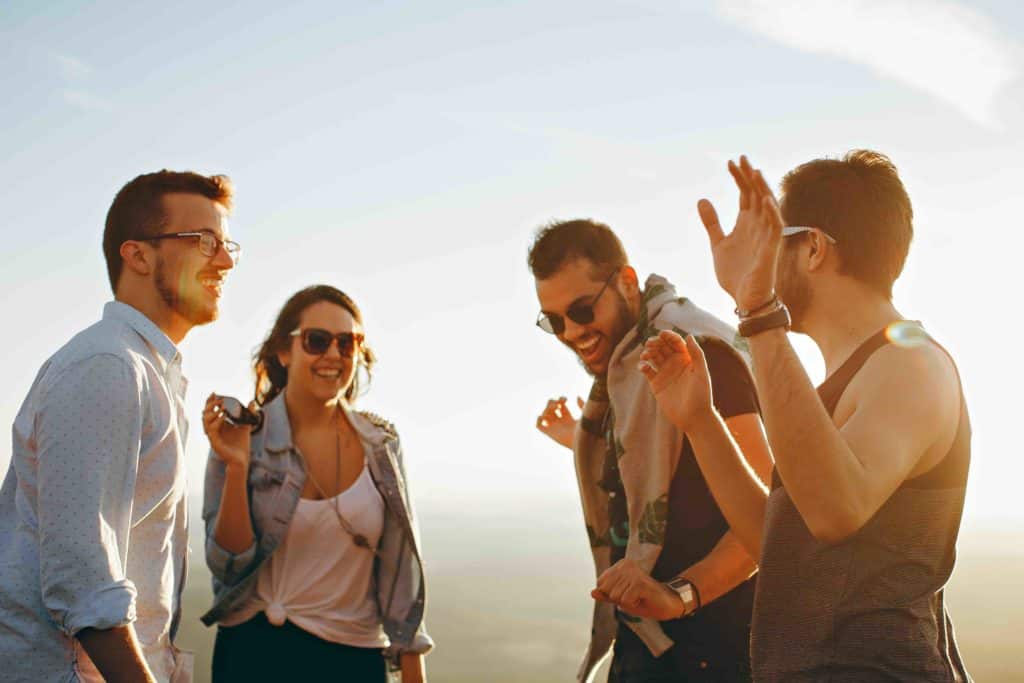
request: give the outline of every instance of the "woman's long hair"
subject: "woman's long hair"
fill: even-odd
[[[254,354],[253,365],[256,379],[255,386],[255,402],[261,406],[273,400],[286,386],[288,379],[287,369],[278,361],[278,353],[289,348],[292,341],[291,332],[298,327],[303,312],[311,305],[323,301],[335,304],[347,310],[361,326],[362,318],[359,308],[349,296],[334,287],[322,284],[307,287],[293,294],[281,309],[270,333]],[[364,342],[359,347],[353,361],[356,365],[352,382],[345,394],[346,401],[353,402],[360,392],[359,368],[363,367],[366,372],[366,381],[368,386],[376,356]]]

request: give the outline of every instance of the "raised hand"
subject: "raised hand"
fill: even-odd
[[[659,407],[672,423],[685,431],[697,420],[710,414],[713,409],[711,382],[703,351],[691,334],[685,341],[675,332],[666,330],[648,340],[640,357],[639,369],[647,378]]]
[[[590,592],[594,599],[615,604],[623,611],[636,616],[650,618],[661,621],[678,618],[684,615],[685,607],[679,595],[666,585],[654,579],[632,560],[623,559],[604,571],[598,579],[596,588]]]
[[[729,161],[728,167],[740,192],[739,212],[735,226],[728,236],[724,234],[714,207],[706,198],[699,201],[698,210],[710,240],[716,275],[720,284],[733,298],[740,309],[749,310],[757,308],[770,301],[775,293],[776,272],[781,243],[783,222],[774,196],[759,170],[753,168],[745,156],[741,156],[739,164]]]
[[[236,466],[244,469],[248,467],[249,457],[251,427],[244,425],[236,426],[226,422],[221,397],[211,393],[206,402],[203,413],[203,427],[213,450],[220,459],[227,466]]]
[[[538,417],[536,423],[537,429],[558,443],[568,448],[572,449],[574,433],[577,421],[571,414],[567,405],[567,400],[564,396],[554,400],[549,400],[544,410]],[[581,411],[584,404],[582,398],[576,397],[577,405]]]

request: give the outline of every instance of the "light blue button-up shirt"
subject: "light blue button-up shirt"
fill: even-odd
[[[117,301],[104,307],[102,320],[75,336],[42,366],[15,420],[11,464],[0,490],[0,677],[5,681],[83,681],[102,680],[74,635],[83,628],[105,629],[133,623],[147,662],[159,681],[180,680],[188,663],[171,645],[178,621],[187,560],[187,526],[184,448],[188,427],[184,412],[185,381],[177,347],[156,325],[137,310]]]

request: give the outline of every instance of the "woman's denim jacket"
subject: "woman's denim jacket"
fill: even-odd
[[[263,407],[264,426],[252,435],[248,483],[250,510],[255,540],[251,547],[236,555],[217,545],[214,532],[225,476],[225,465],[211,452],[206,470],[203,513],[206,531],[206,560],[213,576],[214,604],[201,618],[204,624],[211,625],[241,608],[255,592],[259,570],[285,537],[306,479],[304,461],[293,443],[283,392]],[[386,653],[393,663],[401,653],[427,653],[434,645],[424,628],[425,584],[416,526],[406,485],[400,443],[392,425],[372,414],[345,409],[346,415],[358,434],[366,453],[368,470],[387,508],[375,566],[375,587],[383,628],[391,643]]]

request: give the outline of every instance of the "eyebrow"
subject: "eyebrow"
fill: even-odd
[[[573,300],[565,309],[567,311],[578,304],[583,302],[588,299],[592,300],[597,294],[593,294],[591,295],[582,295]],[[545,315],[550,315],[553,311],[549,311],[542,308],[541,313]],[[556,315],[562,315],[561,313]]]

